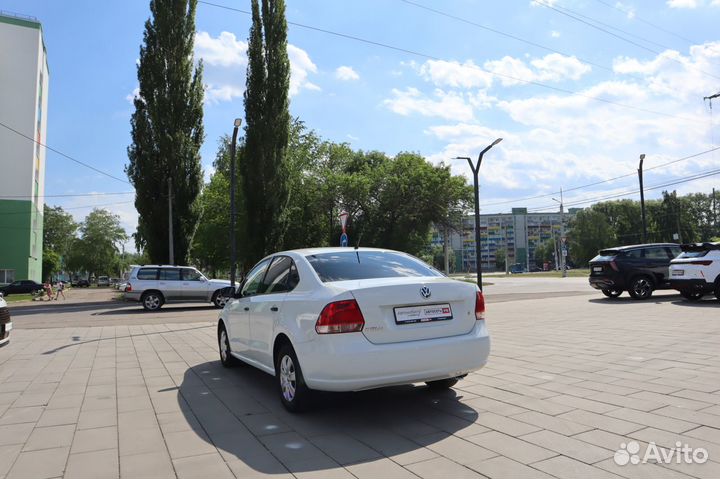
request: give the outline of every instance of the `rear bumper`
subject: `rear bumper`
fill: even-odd
[[[464,375],[482,368],[487,362],[490,350],[490,341],[484,321],[478,321],[470,333],[461,336],[387,344],[372,344],[360,333],[353,333],[322,336],[314,340],[295,345],[307,385],[312,389],[330,391],[353,391],[436,380]]]
[[[681,292],[692,292],[711,293],[714,289],[714,283],[709,283],[704,279],[671,279],[670,284],[671,288]]]
[[[133,291],[131,292],[125,292],[124,294],[124,298],[125,300],[134,301],[140,301],[141,293],[142,292]]]
[[[589,282],[590,286],[596,289],[601,290],[607,289],[624,290],[625,288],[625,284],[624,279],[620,276],[615,277],[607,276],[598,276],[594,277],[589,277]]]

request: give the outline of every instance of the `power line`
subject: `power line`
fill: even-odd
[[[134,201],[127,201],[125,202],[120,202],[100,204],[88,205],[72,207],[63,208],[63,210],[74,210],[88,208],[96,208],[108,206],[112,206],[130,204],[134,204]],[[16,211],[14,212],[1,212],[0,216],[7,215],[15,215],[17,214],[26,215],[29,213],[26,211]]]
[[[539,87],[612,105],[645,113],[682,120],[695,123],[705,123],[703,121],[696,119],[648,109],[618,102],[551,85],[545,84],[537,81],[520,78],[507,74],[489,70],[477,65],[467,65],[466,68],[479,70],[494,76],[513,80],[519,82]],[[302,28],[364,43],[436,61],[448,61],[439,57],[371,40],[356,36],[329,30],[295,22],[287,21],[287,24]],[[214,3],[202,0],[198,0],[198,3],[240,13],[251,15],[248,11]]]
[[[633,18],[654,28],[658,30],[676,37],[677,38],[685,41],[692,45],[700,42],[692,40],[677,33],[646,20],[639,16],[633,11]],[[595,0],[598,2],[609,7],[624,13],[628,14],[632,11],[624,9],[618,5],[613,5],[603,0]]]
[[[612,32],[607,29],[592,23],[593,22],[621,32],[627,35],[638,38],[644,41],[658,45],[665,49],[672,50],[672,48],[666,47],[628,32],[606,24],[597,20],[564,7],[550,5],[542,0],[535,0],[536,3],[554,11],[607,34],[659,56],[660,52],[618,34]],[[693,67],[691,68],[705,75],[720,80],[720,76],[715,75]],[[681,65],[687,67],[683,62],[673,57],[667,57],[668,59]],[[583,20],[580,16],[588,19],[591,21]]]
[[[698,157],[715,151],[720,149],[720,146],[670,161],[648,168],[644,168],[644,171],[648,171],[656,169],[676,163]],[[482,205],[480,206],[484,207],[508,204],[537,199],[550,197],[559,194],[559,191],[555,191],[550,193],[532,196],[518,199],[495,202]],[[565,192],[578,190],[614,181],[620,179],[636,175],[636,172],[633,172],[611,178],[587,184],[564,189]]]
[[[608,71],[614,72],[613,68],[564,52],[506,32],[501,31],[473,21],[420,4],[410,0],[399,0],[402,2],[415,7],[473,26],[529,45],[548,51],[569,57],[572,56],[583,62]]]
[[[720,169],[716,169],[698,173],[672,181],[644,188],[644,191],[650,191],[688,182],[720,174]],[[638,189],[628,190],[622,192],[609,194],[601,196],[597,196],[581,200],[573,200],[565,202],[565,206],[573,206],[607,200],[635,194],[639,193],[639,187]],[[530,208],[529,211],[538,211],[549,208],[554,207],[554,204],[549,204],[543,206]]]
[[[42,143],[27,135],[1,122],[0,121],[0,126],[1,126],[12,132],[29,140],[63,157],[83,166],[103,175],[116,180],[128,184],[132,184],[125,180],[108,173],[98,169],[88,164],[74,158],[60,151]]]

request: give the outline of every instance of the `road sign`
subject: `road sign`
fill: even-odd
[[[347,211],[343,210],[339,215],[341,226],[343,233],[347,232],[346,231],[346,227],[347,221],[349,214]]]
[[[340,237],[340,246],[343,247],[347,247],[348,245],[348,240],[349,242],[348,236],[346,233],[342,233]]]

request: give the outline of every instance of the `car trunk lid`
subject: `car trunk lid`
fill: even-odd
[[[476,322],[475,311],[476,287],[470,284],[439,277],[435,278],[401,277],[334,282],[331,287],[350,291],[358,303],[365,321],[363,333],[369,341],[375,344],[383,344],[448,337],[470,333]]]

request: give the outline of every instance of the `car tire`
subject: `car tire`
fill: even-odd
[[[143,307],[147,311],[156,311],[160,309],[164,303],[164,299],[161,293],[157,292],[147,292],[142,295],[141,300]]]
[[[622,293],[622,290],[607,289],[603,289],[602,292],[606,297],[611,298],[615,298],[619,297]]]
[[[636,276],[631,280],[628,292],[633,299],[640,300],[644,300],[649,299],[652,295],[654,288],[652,280],[647,276]]]
[[[704,295],[704,293],[700,292],[685,291],[681,291],[680,293],[683,298],[690,301],[697,301],[701,299]]]
[[[212,298],[212,302],[214,306],[218,309],[223,309],[229,298],[223,294],[223,290],[221,289],[222,290],[218,290],[213,294]]]
[[[218,343],[220,358],[222,366],[229,368],[239,365],[239,360],[231,354],[229,339],[224,323],[221,321],[218,328]]]
[[[715,297],[719,300],[720,300],[720,281],[717,281],[715,284],[714,293]]]
[[[300,365],[295,352],[290,344],[282,345],[276,358],[276,375],[281,401],[284,407],[289,411],[294,413],[306,410],[310,403],[311,390],[306,386]]]
[[[438,391],[439,390],[446,390],[451,388],[457,384],[460,378],[454,377],[455,378],[450,378],[439,380],[426,382],[426,384],[430,390]]]

